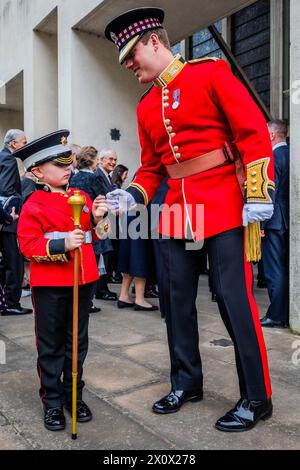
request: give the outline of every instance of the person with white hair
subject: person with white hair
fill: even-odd
[[[111,175],[117,164],[118,158],[116,152],[111,149],[104,149],[99,154],[98,168],[95,172],[98,187],[100,187],[100,194],[105,195],[114,189],[111,178]],[[96,298],[99,299],[109,301],[113,301],[117,300],[117,295],[108,289],[108,274],[102,275],[97,284]],[[111,271],[110,267],[112,262],[113,247],[111,242],[108,238],[101,241],[102,254],[104,261],[106,273]]]
[[[24,271],[24,267],[23,258],[20,252],[17,240],[17,220],[14,220],[11,224],[4,226],[0,234],[0,249],[2,253],[4,263],[3,268],[4,271],[3,276],[5,284],[5,292],[7,307],[5,311],[1,315],[20,315],[32,313],[32,309],[22,308],[20,304],[20,300],[22,291],[22,283]],[[11,129],[6,134],[4,140],[4,147],[0,154],[0,196],[6,198],[13,196],[21,197],[21,185],[17,162],[13,154],[17,150],[26,145],[27,141],[24,131],[17,129]]]

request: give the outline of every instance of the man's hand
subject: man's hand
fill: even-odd
[[[269,219],[272,217],[274,210],[273,204],[269,203],[246,203],[243,208],[243,215],[242,213],[243,221],[243,226],[246,227],[250,224],[259,221],[264,221]]]
[[[84,244],[85,240],[85,234],[82,230],[78,229],[76,229],[68,234],[68,235],[65,239],[65,248],[66,252],[72,251],[80,247]]]
[[[108,212],[109,208],[105,196],[99,195],[93,202],[92,211],[95,223],[98,224],[105,214]]]
[[[18,216],[20,215],[16,214],[16,210],[15,207],[12,207],[12,211],[11,211],[10,215],[12,218],[14,222],[16,220],[20,217]]]
[[[111,192],[106,195],[107,200],[110,210],[114,213],[122,213],[127,212],[136,207],[137,204],[133,196],[128,192],[121,189],[118,189]]]

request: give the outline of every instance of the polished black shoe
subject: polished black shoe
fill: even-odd
[[[24,315],[33,313],[33,310],[28,308],[18,307],[14,307],[16,308],[6,308],[6,309],[2,314],[2,316],[11,316]]]
[[[203,399],[203,392],[201,388],[197,390],[188,391],[176,390],[172,390],[169,394],[165,396],[154,404],[152,408],[152,411],[159,414],[165,414],[174,413],[178,411],[184,403],[188,401],[195,402],[199,401]]]
[[[88,406],[84,401],[78,399],[77,404],[77,421],[82,423],[87,422],[92,420],[92,413]],[[72,415],[72,403],[68,402],[67,401],[65,406],[67,411]]]
[[[273,327],[280,328],[286,328],[286,326],[285,322],[277,321],[272,320],[272,319],[265,316],[260,321],[260,323],[262,327],[266,327],[273,328]]]
[[[157,311],[158,309],[158,307],[157,306],[145,307],[142,306],[137,304],[134,304],[134,310],[137,311]]]
[[[117,294],[110,291],[107,291],[96,295],[96,299],[99,299],[107,301],[116,301],[117,299]]]
[[[108,282],[108,283],[117,284],[122,284],[123,278],[121,274],[116,274],[113,276],[111,276]]]
[[[99,307],[95,307],[97,306],[92,305],[89,310],[90,315],[91,314],[93,313],[97,313],[101,312],[101,308]]]
[[[218,430],[228,432],[243,432],[252,429],[256,425],[259,420],[266,420],[272,416],[273,407],[271,399],[260,401],[249,400],[241,398],[237,403],[234,408],[227,413],[216,422],[215,426]]]
[[[266,280],[262,279],[258,279],[257,282],[257,288],[267,288],[267,284]]]
[[[133,303],[126,302],[119,300],[118,299],[117,306],[119,309],[132,308],[133,308],[135,304]]]
[[[57,431],[65,429],[66,423],[65,418],[62,407],[56,407],[54,408],[49,408],[45,410],[44,419],[44,424],[46,428],[47,429],[53,431]]]
[[[159,293],[156,289],[152,288],[154,289],[146,290],[144,294],[144,298],[159,298]]]

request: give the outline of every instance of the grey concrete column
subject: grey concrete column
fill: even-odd
[[[283,0],[273,0],[270,4],[271,22],[271,36],[270,45],[271,49],[270,53],[271,79],[271,88],[270,90],[271,94],[270,98],[271,104],[271,114],[273,118],[282,119],[283,94]]]
[[[291,154],[290,161],[290,185],[291,189],[290,194],[290,323],[291,327],[294,332],[300,333],[300,30],[299,26],[300,14],[300,4],[299,0],[291,0],[290,5],[290,21],[291,45],[290,52],[291,56],[290,71],[291,80],[290,87],[291,92],[290,103],[290,134],[291,138],[290,143]]]

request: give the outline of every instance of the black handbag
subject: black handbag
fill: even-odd
[[[5,196],[0,196],[0,203],[3,209],[4,210],[9,214],[11,214],[13,207],[15,208],[15,212],[19,215],[21,210],[22,204],[22,200],[21,196],[17,195],[13,195],[15,196],[3,197]],[[3,224],[0,224],[0,231],[3,227]]]
[[[3,209],[7,211],[9,213],[11,213],[13,207],[15,207],[15,210],[17,214],[20,214],[20,212],[22,204],[22,197],[18,195],[15,195],[7,197],[0,196],[0,204],[2,205]]]

